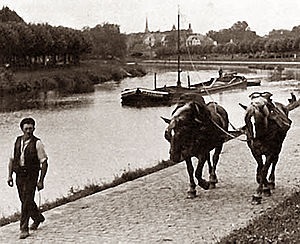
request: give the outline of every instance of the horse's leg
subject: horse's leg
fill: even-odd
[[[261,175],[264,165],[264,164],[262,156],[263,155],[257,154],[256,153],[252,151],[253,156],[255,159],[257,163],[256,176],[256,180],[258,184],[262,184],[262,175]]]
[[[206,157],[206,158],[208,165],[209,172],[210,178],[209,183],[210,181],[210,185],[209,188],[211,189],[215,188],[211,183],[211,176],[213,173],[214,172],[213,167],[211,163],[210,156],[210,154],[209,151]]]
[[[211,174],[213,170],[213,169],[210,158],[210,154],[209,151],[206,157],[208,165],[209,170],[209,174]]]
[[[269,177],[269,181],[268,184],[271,190],[275,188],[275,171],[276,165],[278,161],[279,157],[279,155],[273,155],[272,159],[272,163],[271,161],[272,165],[271,172]]]
[[[204,179],[202,179],[202,175],[203,169],[204,164],[207,159],[207,154],[203,155],[199,155],[198,158],[198,164],[196,170],[195,175],[198,181],[198,185],[203,188],[203,189],[208,190],[210,185],[209,182],[208,182]],[[209,153],[208,154],[209,156]]]
[[[196,197],[196,184],[194,180],[194,169],[191,158],[188,158],[184,161],[186,161],[187,169],[189,177],[190,182],[190,186],[188,192],[188,198],[192,198]]]
[[[266,161],[263,167],[261,175],[263,187],[263,192],[265,196],[270,196],[271,194],[270,188],[268,183],[267,176],[270,165],[275,161],[273,160],[277,157],[274,155],[267,155],[266,157]]]
[[[252,200],[252,204],[260,204],[262,199],[263,187],[262,171],[264,166],[263,162],[262,155],[256,154],[256,153],[252,151],[253,156],[255,159],[257,163],[256,180],[259,185],[256,191],[256,192],[255,196],[254,194]]]
[[[221,152],[223,145],[222,143],[221,145],[216,147],[215,150],[214,154],[213,155],[213,165],[212,169],[213,168],[211,172],[210,173],[210,188],[215,188],[216,183],[218,183],[218,181],[216,173],[216,168],[219,160],[219,156]]]

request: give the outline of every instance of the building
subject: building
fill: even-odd
[[[192,34],[187,37],[185,44],[187,46],[196,46],[209,44],[216,45],[216,43],[210,38],[204,35],[200,34]]]
[[[177,47],[177,37],[178,33],[174,24],[171,29],[172,30],[166,31],[162,31],[164,32],[158,31],[154,32],[149,30],[148,22],[148,18],[146,18],[145,32],[136,33],[132,33],[127,35],[127,46],[129,53],[134,55],[141,56],[145,55],[150,56],[156,55],[154,53],[154,49],[162,46],[171,47]],[[188,46],[192,46],[201,45],[209,43],[213,44],[213,40],[205,35],[195,33],[194,34],[190,23],[188,27],[189,28],[180,30],[180,40],[181,46],[183,45]]]

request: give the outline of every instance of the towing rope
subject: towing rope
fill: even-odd
[[[245,139],[241,139],[237,138],[240,136],[235,136],[231,134],[227,131],[223,129],[220,125],[215,122],[214,120],[210,119],[214,125],[218,128],[225,134],[229,136],[233,139],[236,139],[243,142],[247,142],[249,140]],[[229,122],[232,127],[237,131],[233,125]]]

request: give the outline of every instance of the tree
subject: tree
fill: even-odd
[[[123,58],[127,52],[126,40],[126,36],[120,33],[119,26],[114,24],[105,23],[102,25],[98,25],[88,30],[84,30],[84,34],[87,38],[86,39],[92,41],[93,45],[91,53],[102,58],[115,57]]]
[[[230,54],[232,55],[238,52],[238,47],[235,43],[229,42],[230,43],[226,43],[224,47],[225,54]]]
[[[235,23],[234,22],[233,26],[228,29],[223,29],[217,32],[212,30],[207,33],[207,36],[220,43],[224,44],[231,41],[231,39],[234,43],[238,43],[247,40],[254,40],[258,37],[254,31],[251,31],[246,21],[239,21]]]
[[[234,23],[232,27],[230,28],[232,31],[243,32],[247,31],[248,25],[249,24],[245,21],[239,21],[235,23]]]
[[[15,11],[11,11],[8,7],[4,7],[4,5],[1,11],[0,9],[0,22],[4,23],[5,22],[18,22],[25,23],[23,19],[19,16],[17,15]]]
[[[293,50],[298,51],[300,51],[300,37],[299,37],[295,39],[293,45]]]
[[[265,42],[266,42],[264,38],[257,38],[252,42],[251,47],[251,49],[253,53],[261,52],[264,51],[265,47]]]
[[[47,24],[33,24],[31,26],[34,37],[33,42],[33,47],[31,51],[32,54],[35,58],[35,62],[46,64],[46,55],[50,54],[53,40],[52,37],[50,30],[51,27]],[[40,62],[39,57],[41,57],[41,61]]]

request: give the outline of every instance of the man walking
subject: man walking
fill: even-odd
[[[7,183],[12,188],[14,184],[12,176],[14,171],[16,175],[16,183],[21,204],[20,235],[20,239],[26,239],[29,235],[29,230],[28,226],[30,217],[33,219],[33,223],[30,228],[32,230],[36,230],[41,222],[44,222],[45,219],[38,208],[34,200],[35,191],[36,187],[40,192],[44,187],[44,179],[46,175],[48,167],[48,163],[47,162],[48,158],[41,140],[33,135],[35,128],[35,121],[31,118],[24,118],[20,123],[20,127],[24,135],[17,137],[12,154],[9,160],[8,173],[8,178]]]

